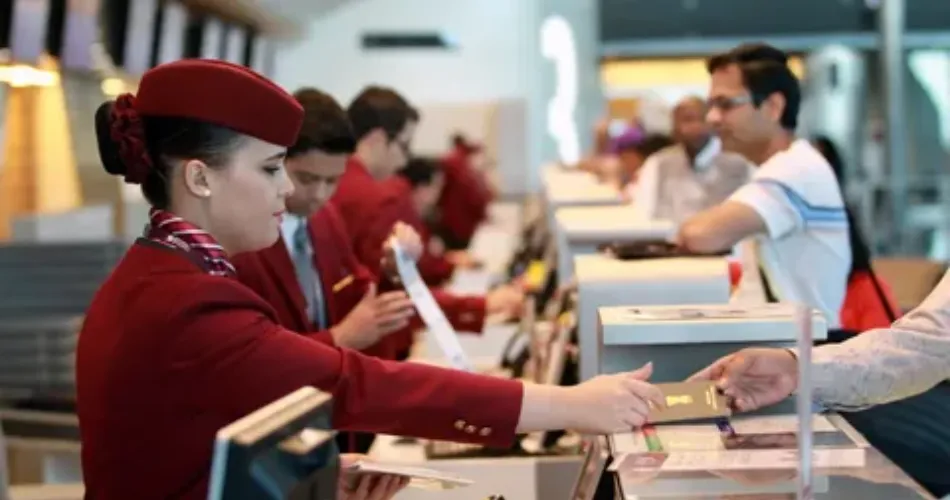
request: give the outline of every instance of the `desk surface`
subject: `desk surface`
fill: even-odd
[[[618,481],[626,499],[647,500],[654,498],[675,498],[687,500],[740,498],[747,500],[787,500],[797,479],[797,470],[765,469],[761,470],[652,471],[637,471],[618,475]],[[813,473],[815,477],[815,500],[877,500],[932,499],[933,497],[878,451],[861,438],[855,441],[865,449],[865,466],[860,468],[816,468]],[[844,419],[838,416],[832,416],[828,419],[843,432],[860,436]]]

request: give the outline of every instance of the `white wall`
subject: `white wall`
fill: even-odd
[[[541,54],[540,29],[543,19],[552,14],[562,14],[570,21],[576,37],[580,95],[575,115],[584,144],[594,119],[601,111],[596,34],[596,8],[592,0],[362,0],[340,6],[311,23],[305,40],[280,47],[276,55],[274,80],[291,91],[303,86],[316,86],[346,104],[366,85],[379,84],[394,87],[422,111],[423,119],[414,146],[421,151],[445,150],[450,133],[459,129],[484,142],[497,162],[503,191],[522,194],[538,187],[539,167],[557,156],[557,148],[548,134],[545,120],[554,91],[554,65]],[[458,47],[450,51],[428,50],[363,50],[360,44],[362,34],[375,30],[406,32],[438,32],[454,40]]]
[[[305,41],[282,47],[278,52],[274,79],[289,90],[308,85],[327,91],[345,103],[368,84],[384,84],[395,88],[416,104],[474,102],[523,97],[527,94],[530,65],[524,62],[532,49],[529,30],[535,25],[532,15],[533,2],[524,0],[362,0],[341,7],[312,22]],[[364,51],[360,46],[360,35],[369,30],[426,31],[440,32],[457,40],[459,47],[453,51],[419,50],[386,50]]]

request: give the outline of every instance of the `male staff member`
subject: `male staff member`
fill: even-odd
[[[698,97],[688,97],[677,104],[673,111],[673,137],[676,144],[650,156],[642,167],[637,184],[633,191],[633,202],[647,217],[681,222],[701,211],[725,201],[731,194],[748,181],[751,171],[749,163],[741,155],[721,151],[721,142],[712,135],[710,127],[705,118],[707,104]]]
[[[366,89],[354,99],[347,111],[357,142],[356,152],[351,156],[332,201],[340,210],[350,235],[353,250],[361,263],[378,276],[383,276],[380,266],[383,245],[396,223],[413,218],[412,207],[408,199],[384,185],[383,182],[408,162],[409,145],[415,129],[418,113],[397,93],[390,89],[374,86]],[[520,306],[521,300],[505,290],[490,293],[484,297],[460,297],[438,290],[432,290],[435,298],[457,330],[480,333],[483,329],[486,314],[507,313]],[[398,336],[403,355],[412,344],[411,334]]]
[[[484,173],[478,170],[472,160],[482,152],[482,146],[470,143],[462,134],[455,134],[452,141],[452,150],[442,158],[444,173],[444,186],[438,200],[439,224],[439,232],[448,249],[459,251],[467,248],[479,225],[487,219],[489,205],[494,196]]]
[[[387,336],[406,328],[414,314],[412,303],[403,291],[394,291],[376,295],[377,277],[360,264],[350,249],[350,241],[337,209],[328,202],[355,146],[355,140],[345,112],[331,96],[314,89],[302,89],[293,95],[304,108],[304,121],[296,143],[288,149],[285,166],[294,185],[294,192],[286,199],[287,213],[281,223],[281,239],[267,250],[235,256],[233,260],[239,279],[271,304],[283,326],[294,331],[320,331],[319,337],[325,342],[357,350],[385,359],[396,359],[396,342],[388,341]],[[375,436],[364,433],[340,433],[338,440],[339,447],[345,452],[366,453]],[[400,242],[416,255],[421,250],[417,237],[408,227],[399,226],[395,232]]]
[[[708,69],[712,77],[707,118],[722,141],[724,150],[739,153],[758,166],[749,183],[738,190],[726,201],[689,219],[681,226],[677,241],[689,250],[704,253],[727,251],[743,239],[743,277],[737,293],[748,296],[750,288],[758,288],[759,300],[800,302],[820,310],[825,316],[830,328],[838,328],[840,309],[844,298],[851,254],[848,237],[848,225],[841,194],[832,169],[823,156],[807,141],[794,138],[801,97],[798,81],[787,66],[787,55],[767,45],[745,45],[709,60]]]
[[[413,313],[412,304],[404,292],[375,293],[376,276],[360,265],[350,249],[345,227],[336,208],[327,203],[356,144],[346,114],[333,98],[315,89],[303,89],[294,95],[305,109],[304,123],[297,141],[288,151],[285,164],[295,189],[286,201],[288,211],[281,223],[281,239],[269,249],[254,253],[239,255],[233,259],[241,280],[269,302],[275,309],[283,326],[298,331],[324,331],[325,341],[389,359],[393,357],[380,342],[384,336],[405,327]],[[416,248],[420,244],[412,242],[411,230],[402,227],[396,231],[402,242]]]
[[[774,132],[776,122],[791,130],[797,110],[797,84],[791,92],[793,78],[781,71],[779,51],[766,46],[744,46],[710,60],[709,67],[713,77],[710,118],[719,126],[725,148],[740,150],[756,163],[763,163],[751,183],[738,191],[731,201],[697,217],[684,230],[685,244],[702,249],[724,248],[746,235],[766,233],[773,239],[783,235],[789,248],[772,253],[783,258],[785,281],[797,286],[799,301],[822,306],[829,324],[837,320],[837,306],[848,271],[847,227],[838,223],[840,203],[831,191],[838,189],[832,172],[803,141],[791,142],[790,134]],[[950,410],[950,282],[950,272],[922,304],[888,328],[870,330],[842,343],[816,347],[812,354],[811,377],[816,401],[833,410],[857,412],[845,415],[851,423],[894,462],[938,495],[950,493],[950,429],[945,422]],[[798,378],[798,362],[793,351],[777,349],[748,349],[723,358],[693,378],[717,380],[739,409],[746,411],[776,403],[795,391]],[[765,128],[773,130],[768,141],[749,141]],[[727,236],[716,238],[708,224],[720,224]],[[809,283],[815,295],[803,293]]]

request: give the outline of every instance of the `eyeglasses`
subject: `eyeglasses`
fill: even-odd
[[[717,109],[721,111],[725,112],[744,105],[753,103],[753,98],[749,95],[741,95],[732,97],[720,96],[711,98],[706,101],[706,106],[707,110]]]

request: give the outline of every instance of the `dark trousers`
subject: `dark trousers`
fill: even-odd
[[[923,394],[859,412],[843,414],[844,418],[876,448],[938,498],[950,493],[950,383],[944,382]]]
[[[950,382],[944,382],[924,393],[913,397],[853,413],[842,413],[843,417],[877,449],[914,479],[937,497],[950,494]],[[845,341],[857,333],[841,330],[828,331],[828,340],[820,343],[836,343]]]

